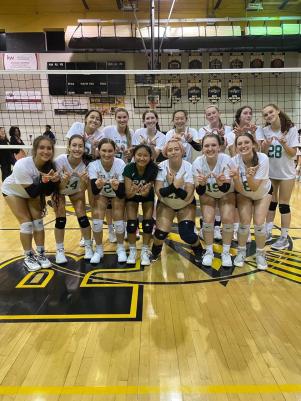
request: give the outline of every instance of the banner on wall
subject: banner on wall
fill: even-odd
[[[270,67],[273,68],[284,68],[285,53],[272,53],[271,56],[271,60]]]
[[[196,83],[196,81],[192,82],[188,82],[188,100],[192,103],[194,104],[200,101],[202,92],[201,89],[201,82],[199,79]]]
[[[168,61],[167,68],[169,69],[176,70],[180,70],[182,66],[182,62],[181,55],[177,53],[173,54],[169,54],[168,57]]]
[[[219,79],[210,79],[208,82],[208,100],[213,104],[217,103],[221,98],[221,80]]]
[[[188,69],[202,69],[202,54],[200,53],[190,53],[188,57]]]
[[[209,69],[222,69],[223,67],[223,54],[221,53],[215,54],[217,53],[209,53]]]
[[[238,69],[243,68],[244,63],[243,60],[243,53],[230,53],[229,62],[229,68],[234,69]]]
[[[5,53],[3,57],[3,62],[5,71],[6,70],[37,70],[38,68],[38,64],[37,55],[34,53]]]
[[[83,97],[84,98],[60,98],[52,97],[51,102],[52,100],[52,107],[54,110],[55,115],[64,115],[75,114],[82,115],[86,114],[89,108],[88,99]]]
[[[228,99],[231,103],[235,103],[240,101],[241,100],[242,88],[242,80],[238,79],[230,79],[228,83]]]
[[[42,97],[40,91],[30,91],[25,90],[21,91],[5,91],[5,97],[6,109],[10,111],[38,111],[42,110]]]
[[[90,108],[99,110],[102,114],[103,115],[114,115],[117,108],[124,108],[125,106],[124,96],[102,96],[100,97],[90,97]]]
[[[250,58],[250,68],[263,68],[264,66],[264,53],[251,53]]]

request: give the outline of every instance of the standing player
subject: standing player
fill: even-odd
[[[233,266],[230,254],[230,248],[233,232],[233,227],[235,204],[234,188],[230,174],[230,169],[232,162],[230,156],[220,152],[221,138],[215,134],[206,134],[202,141],[202,149],[203,155],[199,156],[193,163],[193,173],[197,192],[200,196],[200,201],[203,218],[203,233],[206,246],[206,252],[201,263],[206,266],[211,266],[214,258],[213,249],[214,226],[216,207],[219,207],[221,214],[221,218],[223,225],[222,240],[223,238],[223,251],[221,255],[222,262],[222,266],[229,267]]]
[[[9,207],[20,224],[20,240],[25,253],[24,266],[30,271],[35,271],[41,268],[50,268],[51,262],[45,257],[45,234],[43,222],[43,218],[45,206],[45,195],[50,195],[55,189],[55,185],[59,180],[59,175],[55,170],[53,163],[54,145],[51,140],[43,136],[39,136],[33,141],[32,156],[23,158],[17,161],[14,167],[12,174],[6,178],[2,185],[2,192]],[[36,244],[37,254],[34,253],[32,246],[32,240],[33,236]]]
[[[74,135],[69,139],[68,148],[68,154],[62,154],[55,159],[56,170],[60,172],[61,179],[59,187],[59,194],[56,201],[53,201],[56,217],[55,230],[56,250],[56,263],[61,264],[67,262],[64,252],[64,239],[66,220],[65,197],[68,196],[74,208],[85,244],[85,252],[84,259],[88,260],[92,258],[93,252],[91,242],[91,230],[89,221],[86,214],[85,189],[86,191],[89,180],[87,172],[87,167],[83,161],[83,157],[85,152],[85,141],[81,135]]]
[[[294,158],[296,154],[298,146],[298,133],[296,128],[288,116],[274,104],[269,104],[263,108],[263,116],[266,122],[266,125],[263,130],[265,139],[262,145],[262,150],[268,155],[270,164],[269,172],[269,176],[272,181],[273,189],[273,197],[269,209],[266,222],[267,236],[267,242],[272,241],[272,234],[273,222],[278,202],[279,202],[279,211],[281,215],[281,236],[270,246],[274,249],[279,250],[289,248],[288,235],[291,219],[290,200],[295,181],[295,167]]]

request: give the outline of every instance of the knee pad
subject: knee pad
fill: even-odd
[[[286,204],[279,204],[279,210],[280,214],[286,214],[290,213],[290,205]]]
[[[28,235],[33,233],[33,223],[31,222],[25,222],[20,224],[20,233],[24,234],[28,234]]]
[[[37,219],[32,222],[33,226],[33,231],[40,232],[38,231],[43,231],[44,229],[43,219]]]
[[[82,228],[86,228],[90,226],[90,224],[89,220],[87,216],[81,216],[83,217],[78,217],[78,222],[80,227]]]
[[[271,211],[275,211],[277,207],[277,204],[279,203],[271,201],[269,206],[269,210]]]
[[[57,217],[56,220],[55,224],[55,228],[60,229],[64,229],[66,224],[66,217]]]
[[[249,235],[250,227],[250,225],[239,224],[239,226],[238,233],[242,235]]]
[[[263,225],[254,225],[254,227],[255,237],[260,236],[265,236],[266,234],[265,224],[261,224]]]
[[[223,232],[233,232],[234,228],[233,224],[223,224],[222,228],[223,230]]]
[[[161,240],[165,240],[168,234],[168,232],[165,232],[157,228],[155,231],[154,235],[156,239]]]
[[[116,234],[123,234],[125,229],[124,222],[123,220],[118,220],[120,221],[114,221],[114,225]]]
[[[92,222],[92,228],[93,232],[99,233],[102,232],[103,226],[103,220],[97,219],[93,219]]]
[[[127,223],[127,232],[131,234],[136,232],[138,225],[138,221],[136,220],[128,220]]]
[[[213,232],[214,228],[214,224],[212,223],[206,223],[204,221],[202,226],[203,232]]]
[[[152,219],[146,219],[142,221],[142,225],[143,233],[148,234],[152,234],[153,229],[154,225],[154,220]]]
[[[197,234],[195,232],[195,224],[193,221],[189,220],[182,220],[178,225],[179,234],[182,240],[191,245],[197,242],[198,238]]]

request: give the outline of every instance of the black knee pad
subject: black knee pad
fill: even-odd
[[[168,234],[168,232],[165,232],[157,228],[155,231],[154,235],[156,239],[161,240],[165,240]]]
[[[57,219],[56,217],[55,228],[60,229],[64,229],[66,224],[66,217],[58,217]]]
[[[127,232],[131,234],[136,232],[138,225],[138,220],[128,220],[127,223]]]
[[[90,223],[88,218],[86,217],[88,216],[83,216],[78,218],[78,222],[81,228],[86,228],[90,226]]]
[[[153,219],[146,219],[142,221],[142,225],[143,233],[147,234],[151,234],[153,229],[154,223]]]
[[[178,228],[179,234],[182,240],[191,245],[197,242],[198,238],[197,234],[194,231],[195,227],[195,223],[193,221],[189,220],[183,220],[178,224]]]
[[[269,206],[269,210],[271,211],[275,211],[277,207],[277,204],[279,203],[271,201]]]
[[[279,204],[279,212],[282,214],[286,214],[290,213],[290,205],[286,204]]]

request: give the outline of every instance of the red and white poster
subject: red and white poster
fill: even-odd
[[[38,111],[42,110],[42,97],[40,91],[30,91],[25,90],[21,91],[6,91],[5,94],[6,109],[12,111]]]

